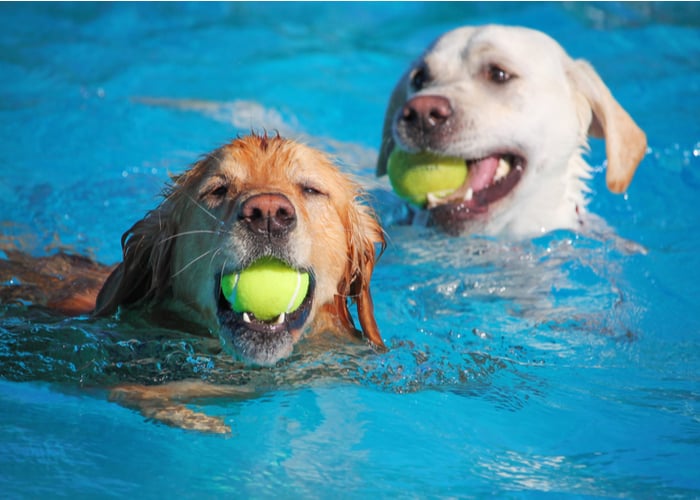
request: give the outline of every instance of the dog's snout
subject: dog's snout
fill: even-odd
[[[446,122],[452,116],[453,112],[452,108],[448,99],[442,96],[428,95],[423,95],[414,97],[407,102],[402,109],[401,120],[402,120],[413,126],[418,126],[423,130],[429,130],[438,127]]]
[[[285,195],[274,193],[265,193],[252,196],[241,205],[239,212],[239,219],[243,220],[253,232],[275,236],[281,236],[286,234],[296,226],[297,219],[295,208]]]

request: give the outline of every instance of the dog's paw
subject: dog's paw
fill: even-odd
[[[141,413],[146,417],[171,426],[183,429],[209,433],[222,434],[231,434],[231,428],[221,418],[209,416],[203,413],[192,410],[182,405],[159,406],[140,407]]]
[[[202,382],[194,381],[184,381],[156,386],[148,386],[133,384],[125,384],[112,388],[109,395],[109,400],[129,408],[137,409],[145,417],[175,427],[188,430],[220,434],[231,434],[231,429],[220,417],[214,417],[193,410],[178,402],[200,397],[215,397],[239,395],[249,393],[244,389],[210,385]]]

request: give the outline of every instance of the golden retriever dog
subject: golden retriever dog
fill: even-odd
[[[322,152],[278,136],[253,135],[236,140],[208,154],[185,173],[175,177],[161,204],[132,226],[122,237],[123,261],[111,269],[80,257],[61,255],[36,260],[13,252],[0,265],[0,275],[29,277],[22,282],[36,284],[29,295],[42,305],[70,314],[92,313],[98,317],[129,309],[156,321],[186,325],[218,338],[226,351],[253,365],[271,365],[289,356],[300,339],[338,335],[366,339],[374,348],[385,348],[374,318],[370,286],[377,248],[385,245],[383,232],[371,209],[362,202],[360,186],[345,177]],[[234,312],[220,290],[221,276],[242,269],[263,256],[272,256],[310,274],[310,288],[299,309],[270,321],[262,321],[249,314]],[[236,388],[211,387],[199,382],[181,382],[162,387],[124,386],[116,388],[111,395],[124,404],[135,406],[151,417],[185,427],[222,430],[218,423],[165,401],[241,392]],[[360,329],[355,329],[348,302],[355,301]],[[10,290],[17,299],[19,289],[7,286],[2,292],[6,301]],[[186,412],[186,419],[175,416],[177,412]]]
[[[396,85],[387,108],[376,175],[387,173],[387,159],[395,147],[410,152],[427,151],[438,155],[463,158],[468,172],[467,180],[456,192],[443,198],[431,197],[426,205],[429,221],[451,233],[473,233],[529,237],[556,229],[582,229],[591,218],[586,215],[588,189],[585,182],[591,177],[591,169],[581,156],[588,150],[588,136],[605,138],[607,161],[606,181],[610,192],[621,193],[625,191],[646,151],[646,136],[614,98],[595,70],[586,61],[569,57],[560,45],[546,34],[528,28],[489,25],[480,27],[461,27],[441,36],[412,64]]]

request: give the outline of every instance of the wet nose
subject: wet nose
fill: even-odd
[[[282,236],[286,234],[296,226],[296,215],[294,207],[291,203],[288,198],[281,194],[273,193],[265,193],[252,196],[245,201],[241,206],[239,210],[239,219],[244,221],[252,232],[263,234],[267,234],[271,236]]]
[[[418,126],[422,129],[427,131],[438,127],[442,125],[452,116],[453,112],[449,101],[446,97],[431,95],[422,95],[411,98],[404,106],[402,110],[401,119],[409,125]]]

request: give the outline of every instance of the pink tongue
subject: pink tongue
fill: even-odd
[[[498,166],[499,158],[495,156],[491,156],[469,164],[469,185],[474,192],[484,189],[490,185],[496,173]]]

